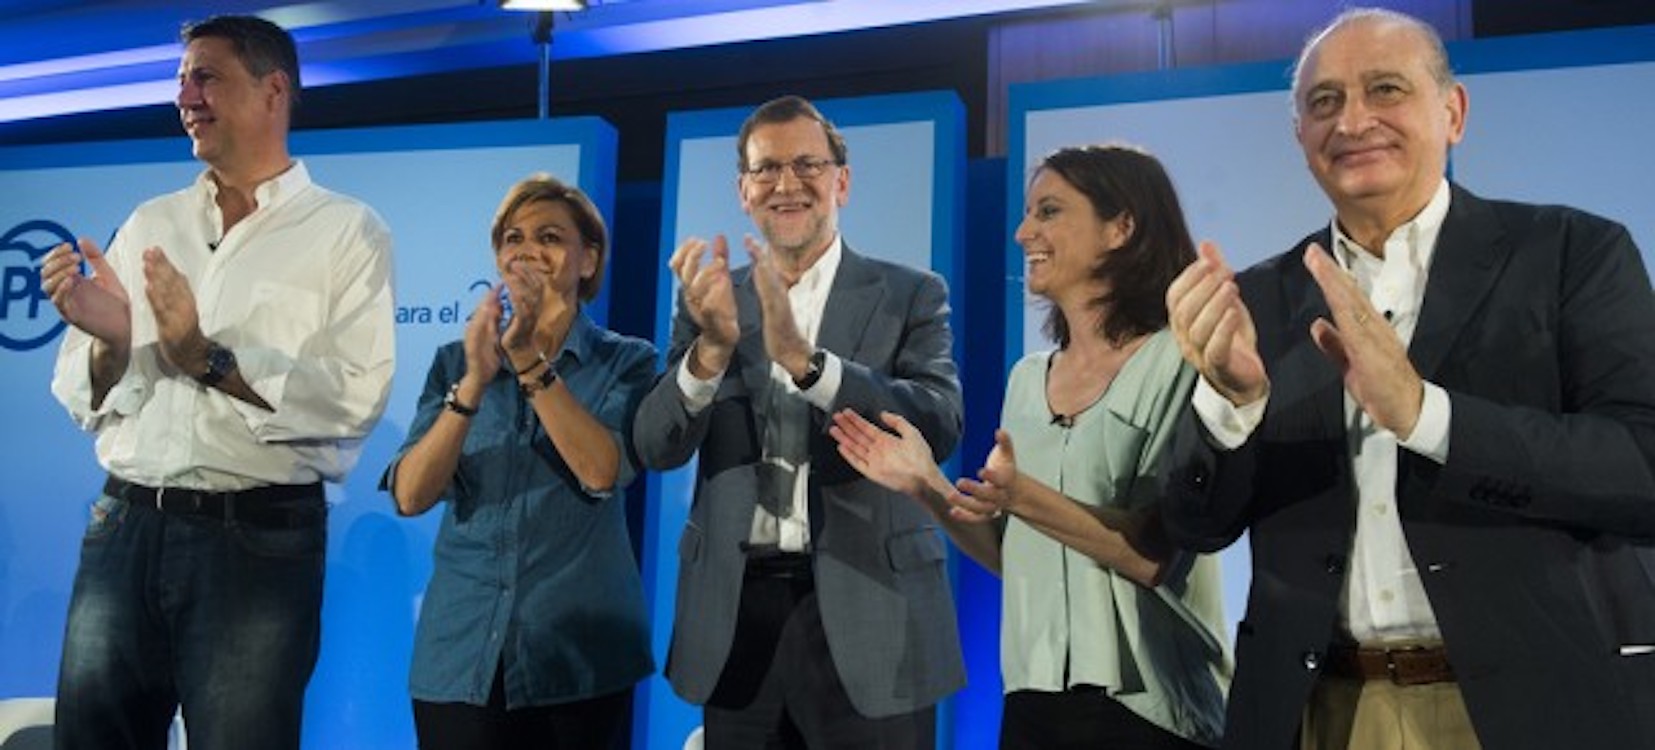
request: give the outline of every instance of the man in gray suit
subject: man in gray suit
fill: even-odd
[[[694,504],[681,539],[676,617],[667,674],[679,696],[705,707],[706,741],[711,748],[934,748],[935,702],[963,685],[964,675],[941,537],[922,507],[865,479],[844,464],[826,433],[827,415],[848,407],[872,418],[881,411],[899,413],[919,427],[941,459],[953,450],[962,428],[962,403],[951,347],[946,288],[936,275],[857,255],[838,236],[838,210],[848,200],[850,177],[844,138],[807,100],[789,96],[765,103],[744,122],[737,140],[739,198],[765,241],[745,240],[752,264],[732,271],[726,241],[690,239],[676,250],[669,264],[681,284],[667,370],[639,409],[634,435],[642,463],[657,470],[678,467],[700,451]]]

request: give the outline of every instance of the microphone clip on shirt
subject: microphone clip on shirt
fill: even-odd
[[[1075,417],[1072,415],[1066,415],[1058,413],[1053,413],[1050,424],[1066,429],[1073,428]]]

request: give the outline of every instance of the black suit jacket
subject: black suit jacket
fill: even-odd
[[[854,707],[865,716],[881,717],[924,709],[964,684],[964,671],[941,534],[931,516],[913,500],[866,480],[844,462],[826,431],[828,414],[812,408],[809,496],[816,592],[830,655]],[[677,367],[700,332],[681,303],[674,321],[668,368],[638,409],[633,439],[642,463],[657,470],[678,467],[700,451],[695,497],[681,541],[676,611],[667,675],[678,694],[695,704],[710,698],[728,661],[735,632],[748,538],[759,491],[760,436],[766,392],[773,384],[756,298],[748,266],[732,274],[741,332],[737,350],[709,408],[691,415],[677,382]],[[829,295],[816,343],[842,359],[842,380],[831,410],[850,407],[872,420],[883,410],[901,414],[926,435],[939,460],[953,451],[963,425],[962,401],[954,363],[946,287],[937,275],[861,256],[846,246]]]
[[[1655,535],[1655,301],[1638,250],[1623,227],[1572,209],[1485,201],[1456,186],[1434,254],[1421,314],[1409,354],[1420,375],[1448,391],[1452,410],[1448,459],[1444,466],[1399,448],[1397,498],[1400,517],[1482,744],[1489,748],[1644,747],[1636,737],[1631,681],[1619,653],[1619,642],[1649,614],[1648,579],[1625,539]],[[1234,451],[1216,450],[1191,409],[1173,442],[1165,518],[1176,541],[1199,551],[1217,550],[1250,530],[1254,572],[1247,613],[1237,633],[1237,669],[1227,719],[1226,747],[1289,748],[1337,622],[1337,607],[1355,527],[1355,493],[1343,417],[1343,387],[1338,373],[1308,338],[1312,320],[1329,316],[1325,300],[1301,260],[1309,241],[1332,247],[1326,230],[1238,277],[1272,382],[1264,421],[1246,444]]]

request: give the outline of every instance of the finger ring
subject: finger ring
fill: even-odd
[[[1357,314],[1354,321],[1358,326],[1365,325],[1365,324],[1371,316],[1368,312],[1362,311]]]
[[[1003,509],[997,508],[990,515],[991,519],[1000,519],[1004,514]]]

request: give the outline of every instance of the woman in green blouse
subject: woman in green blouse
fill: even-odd
[[[1231,662],[1223,633],[1217,560],[1180,553],[1165,542],[1157,515],[1159,458],[1194,382],[1166,326],[1165,289],[1196,256],[1173,186],[1157,159],[1135,148],[1105,146],[1062,149],[1045,158],[1031,179],[1017,240],[1025,252],[1028,290],[1050,304],[1045,329],[1058,348],[1027,355],[1012,369],[995,444],[977,478],[948,482],[919,432],[897,415],[880,414],[887,431],[849,410],[836,414],[831,432],[848,462],[875,482],[909,494],[928,508],[964,552],[1003,577],[1002,671],[1006,690],[1001,748],[1186,748],[1219,744]]]

